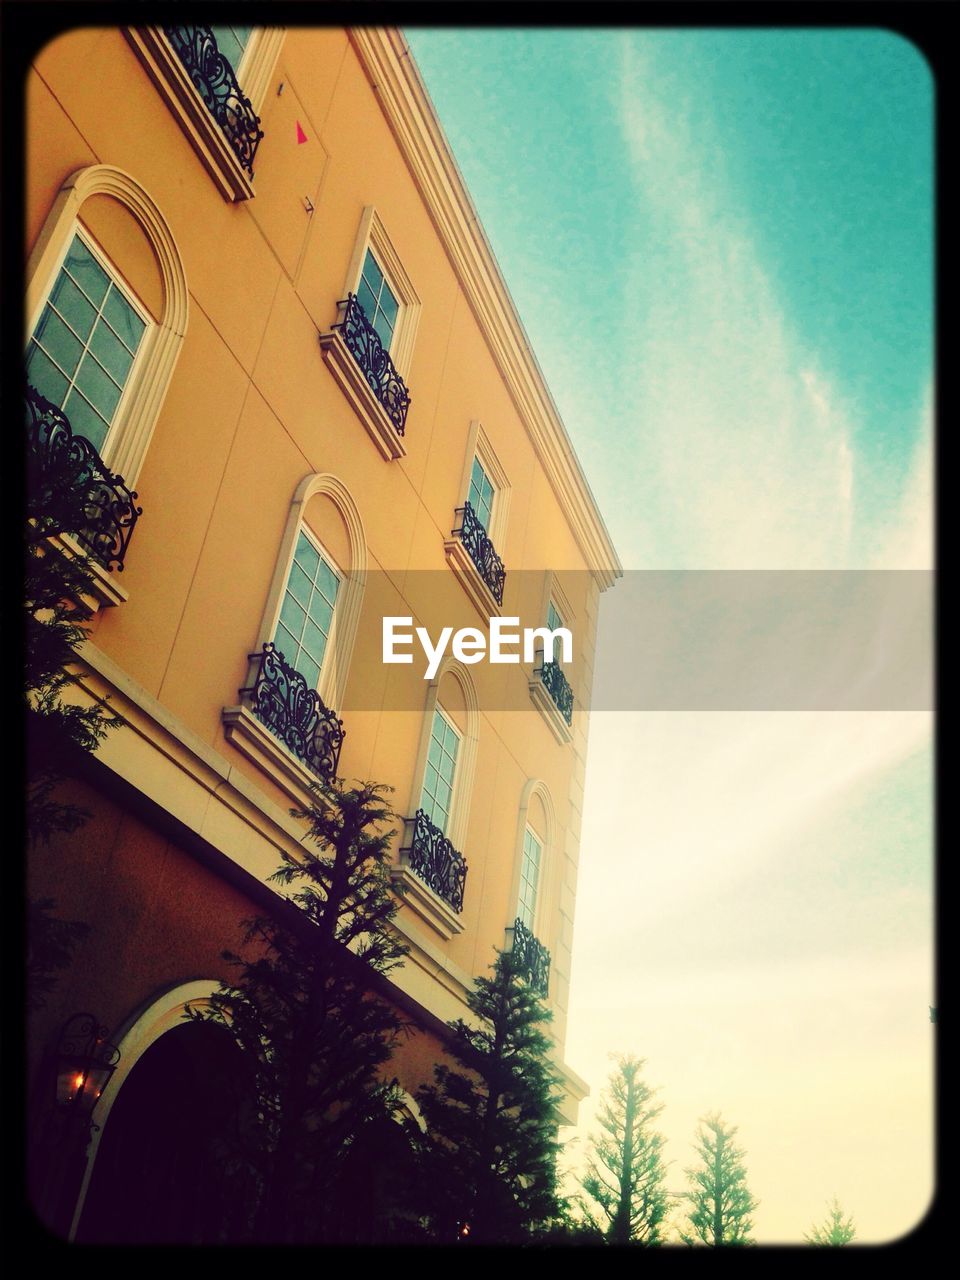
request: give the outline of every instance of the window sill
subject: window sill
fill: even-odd
[[[540,712],[558,743],[562,745],[571,742],[573,737],[572,726],[568,724],[539,676],[534,675],[529,678],[528,684],[531,700]]]
[[[302,808],[309,808],[315,801],[313,789],[318,783],[316,776],[275,738],[265,726],[243,705],[223,707],[221,715],[226,740],[262,770],[271,781]]]
[[[400,850],[400,865],[391,870],[391,879],[405,907],[409,908],[436,931],[445,941],[464,931],[462,918],[417,875],[408,864],[407,850]]]
[[[359,364],[337,329],[320,334],[319,340],[325,363],[382,457],[388,461],[407,456],[403,439],[370,387]]]
[[[160,28],[130,27],[124,29],[128,41],[179,124],[195,152],[224,198],[234,202],[252,198],[255,194],[253,181],[231,148],[223,132],[194,87],[182,62]]]
[[[69,559],[83,562],[90,576],[90,593],[81,595],[78,602],[91,610],[95,614],[102,607],[114,607],[124,603],[129,599],[129,594],[116,577],[85,552],[77,540],[71,534],[61,533],[50,538],[51,543]]]
[[[448,563],[485,624],[489,623],[490,618],[502,616],[502,608],[482,577],[473,560],[459,538],[452,538],[444,541],[444,550]]]

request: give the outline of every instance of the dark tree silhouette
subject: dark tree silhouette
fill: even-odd
[[[387,826],[396,818],[382,798],[389,788],[367,782],[349,787],[339,781],[318,789],[313,807],[305,813],[315,850],[306,847],[296,858],[288,855],[274,877],[300,911],[279,921],[283,911],[246,922],[246,957],[224,953],[240,974],[190,1016],[221,1023],[232,1033],[248,1066],[235,1131],[227,1137],[230,1165],[243,1197],[252,1205],[246,1230],[252,1239],[273,1243],[342,1240],[345,1228],[340,1187],[354,1181],[367,1132],[388,1123],[399,1104],[399,1088],[382,1073],[405,1026],[395,1009],[373,993],[374,978],[398,966],[407,951],[390,925],[400,905],[389,890],[389,845],[396,832]],[[390,1210],[366,1202],[363,1220],[368,1241],[391,1234],[383,1222]]]
[[[631,1056],[620,1056],[596,1115],[600,1131],[591,1136],[589,1161],[582,1185],[587,1197],[581,1200],[581,1207],[588,1222],[603,1233],[608,1242],[615,1244],[637,1243],[651,1245],[660,1243],[660,1225],[667,1209],[667,1196],[664,1186],[666,1171],[662,1156],[664,1138],[651,1127],[663,1107],[653,1102],[656,1091],[649,1088],[640,1076],[645,1061]]]
[[[120,722],[101,704],[82,706],[64,697],[71,685],[78,651],[86,637],[91,610],[87,603],[93,579],[84,557],[68,555],[51,539],[83,528],[87,518],[87,489],[80,470],[67,453],[44,453],[28,433],[24,560],[24,708],[27,844],[30,851],[82,826],[89,815],[78,805],[64,802],[57,794],[63,779],[72,772],[78,753],[95,751],[109,730]],[[27,998],[30,1009],[41,1009],[55,984],[57,973],[68,965],[76,945],[89,929],[84,923],[57,918],[55,900],[47,897],[27,902]]]
[[[491,977],[478,977],[467,1001],[476,1021],[454,1020],[449,1050],[463,1071],[439,1063],[435,1069],[435,1085],[422,1087],[417,1096],[429,1129],[425,1159],[430,1200],[428,1208],[436,1240],[442,1242],[519,1243],[558,1217],[556,1158],[559,1147],[556,1135],[560,1077],[550,1061],[551,1042],[541,1028],[551,1017],[512,952],[498,953]]]
[[[746,1173],[743,1163],[744,1151],[734,1143],[736,1127],[726,1125],[718,1113],[712,1113],[701,1120],[694,1145],[701,1163],[686,1170],[690,1188],[687,1197],[691,1205],[688,1216],[692,1232],[680,1234],[687,1244],[706,1244],[714,1247],[751,1244],[752,1221],[749,1216],[758,1204],[746,1188]]]

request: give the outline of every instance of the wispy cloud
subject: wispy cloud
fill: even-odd
[[[628,249],[621,329],[624,358],[634,361],[628,439],[634,443],[634,493],[656,508],[658,518],[645,522],[646,547],[628,534],[627,556],[636,567],[747,568],[850,568],[851,531],[858,497],[854,414],[841,392],[817,369],[815,357],[792,330],[790,319],[756,247],[749,216],[724,166],[724,139],[712,132],[711,119],[698,112],[686,86],[642,49],[632,33],[623,36],[615,103],[636,197],[639,251]]]

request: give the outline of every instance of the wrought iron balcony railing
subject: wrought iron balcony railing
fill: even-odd
[[[573,707],[574,699],[572,689],[559,663],[555,661],[543,662],[538,670],[542,681],[549,694],[568,725],[572,724]]]
[[[65,520],[50,532],[71,533],[95,561],[106,569],[122,571],[129,542],[142,508],[136,505],[137,493],[129,489],[121,477],[108,470],[94,446],[83,436],[74,434],[67,416],[32,387],[28,385],[25,396],[27,441],[28,481],[33,493],[42,493],[45,487],[69,487],[70,499],[64,503]]]
[[[550,959],[550,953],[539,941],[528,927],[519,918],[514,921],[512,951],[534,990],[545,997],[548,991]]]
[[[260,121],[247,97],[242,93],[233,67],[221,53],[211,28],[197,25],[165,26],[163,30],[206,106],[224,134],[228,143],[241,165],[252,179],[255,154],[263,133],[259,126]]]
[[[465,502],[462,508],[457,508],[455,513],[461,517],[460,526],[452,531],[453,535],[458,535],[484,582],[492,593],[498,604],[502,604],[505,579],[505,567],[485,529],[469,502]]]
[[[332,327],[340,332],[347,347],[357,362],[368,384],[399,435],[404,436],[406,418],[411,398],[405,383],[399,374],[379,335],[367,317],[355,294],[350,293],[337,304],[344,309],[340,320]]]
[[[414,819],[412,843],[408,853],[410,869],[456,912],[462,912],[467,868],[466,860],[437,826],[433,824],[422,809],[418,809]]]
[[[345,731],[341,722],[307,683],[303,676],[288,664],[272,642],[267,642],[259,654],[248,655],[258,663],[254,683],[240,690],[241,697],[248,696],[250,709],[260,722],[320,779],[333,779],[336,775]]]

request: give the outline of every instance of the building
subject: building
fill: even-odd
[[[619,563],[402,35],[395,30],[183,28],[74,29],[38,52],[27,80],[28,425],[45,440],[79,439],[103,494],[96,520],[74,548],[93,559],[98,599],[76,697],[108,700],[123,722],[66,788],[92,815],[82,828],[36,853],[30,889],[91,929],[30,1032],[30,1080],[42,1097],[46,1055],[76,1012],[92,1012],[120,1059],[92,1114],[98,1129],[66,1189],[60,1229],[88,1239],[104,1228],[103,1156],[123,1103],[165,1078],[202,1085],[184,1021],[185,1004],[204,1000],[226,973],[221,950],[238,945],[239,923],[277,900],[268,878],[304,829],[290,814],[316,773],[373,779],[395,787],[394,806],[408,818],[395,870],[408,889],[398,923],[411,951],[391,994],[421,1028],[393,1066],[411,1094],[440,1057],[444,1022],[465,1012],[465,992],[501,946],[520,946],[549,998],[570,1123],[586,1087],[563,1062],[590,684],[599,595],[620,573]],[[575,636],[573,660],[474,666],[446,655],[435,676],[381,661],[381,618],[407,615],[435,637],[444,626],[485,628],[494,616],[519,616],[524,626],[567,625]],[[138,1196],[149,1134],[125,1151],[112,1143],[112,1191]],[[192,1115],[182,1082],[176,1115]]]

